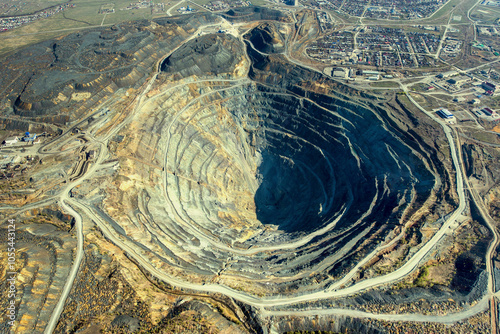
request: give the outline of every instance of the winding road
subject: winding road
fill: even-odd
[[[61,206],[68,214],[72,215],[75,219],[75,224],[77,236],[77,245],[76,256],[72,267],[58,302],[53,312],[44,332],[45,334],[49,334],[53,332],[58,322],[60,316],[64,309],[65,304],[68,296],[71,290],[83,258],[83,228],[82,217],[72,208],[61,199]]]
[[[326,309],[276,310],[275,307],[292,306],[298,303],[322,300],[337,297],[351,296],[366,290],[396,282],[414,272],[444,236],[453,232],[458,225],[456,221],[466,208],[465,180],[458,148],[453,137],[452,129],[448,125],[420,106],[409,94],[406,85],[403,88],[411,102],[423,112],[442,126],[450,147],[451,156],[456,175],[456,190],[459,197],[459,205],[442,226],[402,267],[388,274],[364,280],[344,288],[341,286],[357,273],[361,265],[356,266],[344,279],[323,290],[301,295],[265,297],[260,297],[217,284],[197,284],[182,280],[164,273],[151,264],[145,256],[130,245],[96,212],[84,202],[69,196],[71,189],[92,178],[109,156],[108,145],[109,140],[130,121],[146,102],[145,96],[151,89],[160,70],[161,62],[183,44],[181,44],[158,62],[154,73],[140,95],[136,97],[134,106],[127,116],[99,139],[87,134],[92,144],[98,146],[97,157],[85,174],[68,185],[59,196],[59,201],[63,210],[74,217],[78,243],[75,260],[69,276],[57,305],[46,328],[45,333],[52,333],[61,314],[78,272],[83,255],[83,217],[90,219],[100,228],[105,237],[119,247],[136,261],[148,272],[160,280],[178,288],[213,293],[219,293],[260,309],[263,316],[298,315],[304,316],[333,314],[396,321],[430,321],[444,323],[450,323],[466,319],[488,308],[489,299],[495,296],[492,274],[493,267],[489,260],[487,271],[491,274],[488,283],[488,294],[472,307],[461,312],[440,316],[427,316],[416,314],[376,314],[351,310],[330,308]],[[294,247],[298,244],[290,244],[249,249],[243,252],[251,254],[260,251],[272,250],[278,247]],[[362,265],[372,258],[387,245],[382,245],[360,262]],[[498,237],[492,226],[490,226],[496,238],[488,250],[488,257],[492,254],[494,247],[498,242]],[[61,136],[50,144],[54,150],[65,138]],[[184,43],[197,36],[201,30],[183,42]],[[313,239],[308,237],[298,242],[306,242]],[[303,65],[287,56],[291,61],[303,67]],[[324,234],[327,230],[328,226],[318,232]],[[202,233],[196,233],[201,238],[207,239]],[[216,245],[224,249],[228,245]]]

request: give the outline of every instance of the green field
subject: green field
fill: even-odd
[[[58,0],[33,0],[29,1],[23,0],[13,0],[9,1],[0,1],[7,5],[0,10],[0,15],[6,15],[10,16],[30,14],[34,12],[39,11],[46,8],[60,4],[64,4],[68,1]]]
[[[211,2],[212,1],[216,1],[214,0],[193,0],[191,1],[200,5],[205,5]]]
[[[258,6],[267,5],[265,4],[269,5],[269,1],[261,0],[251,0],[252,5]]]
[[[382,88],[399,88],[400,86],[397,82],[387,81],[380,81],[371,83],[370,84],[371,87]]]
[[[103,14],[99,14],[100,7],[110,4],[110,0],[74,0],[72,2],[75,6],[48,18],[35,21],[31,23],[9,31],[0,34],[0,56],[10,53],[21,47],[33,44],[48,39],[69,33],[81,29],[96,27],[103,25],[110,25],[122,22],[143,19],[152,19],[151,8],[128,10],[121,10],[130,5],[130,0],[117,0],[113,1],[115,13]]]
[[[130,21],[144,19],[152,19],[151,9],[147,8],[147,9],[132,10],[122,11],[115,11],[115,13],[107,14],[104,20],[103,24],[115,24],[126,21]],[[101,21],[103,15],[101,13]]]
[[[494,24],[496,19],[500,18],[500,8],[498,7],[486,6],[480,5],[475,8],[471,13],[471,17],[476,20],[480,20],[482,24]]]
[[[461,20],[457,21],[452,19],[450,23],[455,24],[464,23],[469,21],[467,17],[467,10],[477,2],[474,0],[449,0],[447,3],[432,15],[426,18],[410,20],[390,20],[388,25],[404,25],[406,30],[411,24],[428,25],[442,25],[447,23],[451,12],[454,16],[461,16]],[[388,20],[381,20],[364,18],[362,23],[368,24],[381,25],[388,24]]]
[[[435,19],[443,19],[443,16],[448,16],[453,9],[459,4],[460,4],[461,0],[450,0],[449,2],[442,7],[429,18],[430,20]],[[439,22],[443,24],[448,23],[446,22],[441,22],[443,21]],[[453,13],[456,15],[461,15],[458,13]]]
[[[336,20],[337,21],[348,23],[355,24],[359,23],[360,19],[356,17],[352,17],[348,15],[343,12],[338,12],[331,10],[324,10],[327,12],[331,14]]]
[[[450,23],[464,23],[469,21],[467,17],[467,11],[478,2],[475,0],[449,0],[447,4],[445,5],[433,15],[429,18],[428,18],[426,23],[443,24],[447,24],[450,13],[454,16],[462,16],[461,20],[457,21],[451,20]]]

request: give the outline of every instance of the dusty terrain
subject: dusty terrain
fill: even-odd
[[[496,219],[500,213],[500,194],[498,187],[499,148],[472,144],[466,140],[449,143],[450,130],[399,95],[377,95],[342,84],[299,62],[307,34],[316,36],[310,12],[286,13],[252,8],[223,14],[198,14],[91,29],[32,46],[2,60],[5,75],[0,78],[2,113],[0,117],[5,136],[27,131],[44,133],[41,144],[18,144],[0,149],[6,160],[1,201],[3,219],[14,218],[18,221],[18,320],[14,332],[39,332],[53,325],[56,333],[82,333],[105,332],[268,333],[308,330],[390,333],[411,328],[421,333],[435,328],[461,331],[489,329],[488,298],[496,298],[489,246],[494,237],[488,215]],[[39,263],[45,252],[51,265]]]

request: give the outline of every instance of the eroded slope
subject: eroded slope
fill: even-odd
[[[333,278],[352,267],[358,259],[395,234],[411,219],[417,205],[424,203],[442,187],[437,159],[383,117],[373,100],[368,97],[354,101],[336,90],[338,86],[319,75],[284,62],[282,58],[256,58],[264,56],[250,52],[251,65],[242,51],[233,55],[239,66],[229,61],[217,77],[212,71],[206,72],[195,62],[186,61],[177,76],[172,65],[175,59],[183,59],[186,48],[201,50],[206,63],[224,56],[226,43],[242,43],[224,35],[209,36],[191,41],[171,55],[164,64],[165,72],[129,127],[120,133],[126,138],[115,153],[123,159],[103,208],[120,226],[119,237],[126,243],[141,245],[143,256],[161,270],[195,282],[217,282],[260,294],[271,294],[275,291],[317,290],[318,286],[305,283],[312,272],[325,272]],[[331,283],[330,279],[319,282],[324,287]],[[206,40],[215,41],[207,48]],[[269,287],[267,281],[278,283]],[[250,71],[248,77],[242,67]]]

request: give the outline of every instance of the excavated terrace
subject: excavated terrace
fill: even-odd
[[[256,59],[250,51],[247,58],[242,54],[243,46],[233,37],[217,34],[191,40],[165,60],[159,85],[144,104],[134,122],[123,134],[129,137],[121,147],[139,160],[148,155],[150,161],[163,167],[147,173],[148,166],[139,164],[121,170],[122,180],[115,183],[118,189],[133,189],[121,205],[135,210],[113,210],[112,218],[120,223],[122,238],[135,245],[140,252],[160,269],[196,282],[217,281],[232,287],[264,294],[276,291],[314,289],[328,284],[331,280],[323,280],[320,285],[307,283],[312,272],[336,277],[355,265],[357,260],[394,235],[395,230],[404,224],[402,217],[426,200],[442,184],[434,163],[418,144],[409,142],[394,125],[382,117],[379,109],[365,97],[355,101],[334,90],[335,84],[290,64],[291,70],[282,71],[281,58]],[[215,72],[203,70],[203,64],[210,62],[222,64],[221,58],[227,66]],[[206,59],[199,61],[185,57],[189,47]],[[305,87],[312,82],[320,82],[321,88]],[[116,205],[112,195],[104,207]],[[153,156],[140,147],[154,147]],[[177,72],[173,65],[185,59]],[[229,49],[239,51],[227,59]],[[280,283],[270,289],[267,282]]]

